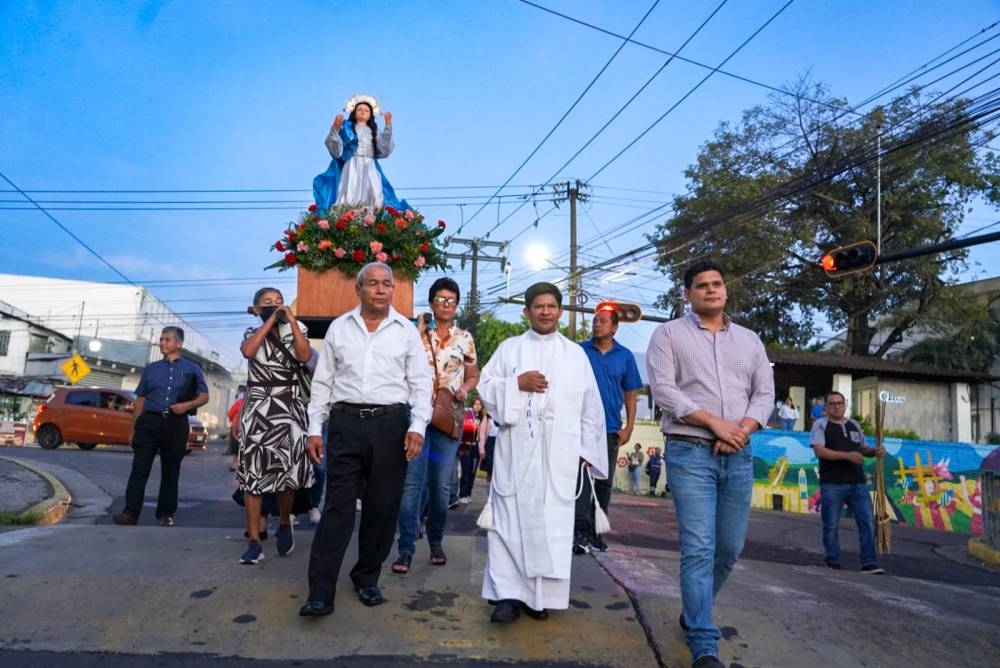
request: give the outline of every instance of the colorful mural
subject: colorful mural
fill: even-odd
[[[981,461],[996,447],[953,442],[917,441],[890,438],[883,441],[886,448],[885,483],[895,521],[914,526],[979,535],[982,531],[982,497],[980,481]],[[809,445],[808,432],[793,432],[770,429],[753,434],[752,441],[755,481],[752,502],[753,507],[803,513],[818,512],[819,499],[818,460]],[[874,459],[868,459],[865,467],[870,482],[875,473]],[[874,439],[869,436],[868,443],[874,446]]]

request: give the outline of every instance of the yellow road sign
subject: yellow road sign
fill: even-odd
[[[75,385],[83,378],[91,372],[90,368],[82,357],[78,354],[75,354],[63,363],[60,367],[62,371],[66,376],[71,384]]]

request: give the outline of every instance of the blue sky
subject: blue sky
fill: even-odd
[[[395,153],[382,164],[395,188],[431,219],[443,218],[464,237],[483,236],[524,202],[524,206],[490,234],[490,240],[509,240],[513,291],[559,273],[531,271],[523,257],[528,244],[545,244],[557,265],[567,264],[568,218],[565,207],[533,221],[551,207],[549,189],[531,199],[506,198],[473,215],[530,153],[622,44],[620,40],[514,0],[358,3],[304,2],[26,2],[0,2],[0,101],[0,171],[23,190],[109,190],[111,194],[32,193],[65,226],[134,282],[142,283],[231,353],[250,320],[239,314],[259,285],[277,284],[292,298],[295,276],[261,269],[275,259],[267,250],[291,218],[311,201],[310,182],[330,161],[322,141],[342,102],[354,92],[370,92],[394,115]],[[987,1],[831,2],[796,0],[722,69],[779,88],[806,73],[852,103],[858,101],[1000,19],[1000,3]],[[658,218],[635,230],[623,224],[685,190],[683,171],[720,122],[738,120],[742,110],[767,100],[768,90],[717,73],[591,182],[591,201],[580,210],[581,265],[593,263],[639,246]],[[706,75],[706,68],[675,61],[570,166],[556,172],[667,59],[658,52],[628,44],[504,193],[523,196],[547,180],[587,179]],[[5,272],[105,281],[119,278],[40,212],[18,208],[17,194],[3,194],[0,257]],[[729,1],[682,52],[688,59],[715,66],[785,4],[785,0]],[[656,4],[633,38],[673,52],[720,3],[663,1]],[[629,34],[653,2],[547,2],[538,3],[618,34]],[[668,283],[645,264],[610,283],[595,281],[585,287],[593,298],[623,296],[648,305]],[[165,211],[60,210],[80,205],[52,201],[142,201],[135,208],[167,207]],[[997,276],[997,244],[973,249],[977,277]],[[500,295],[504,280],[496,264],[479,271],[484,301]],[[224,190],[287,190],[279,193],[123,194],[123,190]],[[622,330],[620,340],[637,350],[645,347],[645,326]],[[980,206],[962,228],[969,231],[1000,219]],[[455,266],[454,276],[467,288],[469,272]],[[502,307],[498,314],[515,319],[517,308]]]

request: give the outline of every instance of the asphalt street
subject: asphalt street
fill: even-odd
[[[4,528],[0,540],[0,666],[272,665],[292,659],[296,665],[401,665],[684,666],[691,664],[677,622],[679,608],[677,535],[670,499],[614,494],[608,553],[575,557],[570,609],[541,622],[523,618],[507,628],[491,624],[479,593],[486,537],[475,525],[486,486],[478,480],[473,503],[449,514],[445,545],[450,560],[444,568],[429,565],[426,544],[419,546],[410,576],[383,575],[382,587],[389,604],[370,609],[362,607],[347,584],[345,563],[335,614],[317,621],[295,616],[303,597],[311,527],[306,521],[296,529],[297,550],[283,559],[266,543],[263,563],[253,568],[235,563],[243,547],[243,513],[229,498],[235,486],[220,442],[212,442],[208,451],[191,453],[183,464],[177,527],[161,529],[152,518],[158,472],[155,468],[147,490],[147,510],[138,527],[114,527],[108,513],[120,508],[131,455],[129,448],[4,448],[0,454],[29,461],[59,478],[73,495],[73,508],[61,523],[52,527]],[[731,668],[757,666],[840,666],[999,665],[1000,574],[965,556],[966,536],[895,526],[892,553],[881,558],[890,575],[868,576],[857,573],[856,537],[849,521],[843,524],[844,572],[823,568],[817,517],[754,510],[746,549],[716,606],[723,661]]]

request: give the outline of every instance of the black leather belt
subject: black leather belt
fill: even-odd
[[[173,413],[169,408],[162,411],[144,411],[144,415],[145,414],[163,417],[165,418],[170,417],[182,417],[186,416],[186,413],[178,414]]]
[[[714,446],[716,441],[712,439],[708,439],[689,435],[675,434],[666,434],[666,442],[674,441],[679,442],[683,442],[705,447],[710,447]]]
[[[365,404],[354,404],[342,402],[338,402],[331,405],[331,410],[358,417],[363,420],[375,418],[387,414],[395,412],[404,408],[404,404],[375,405]]]

